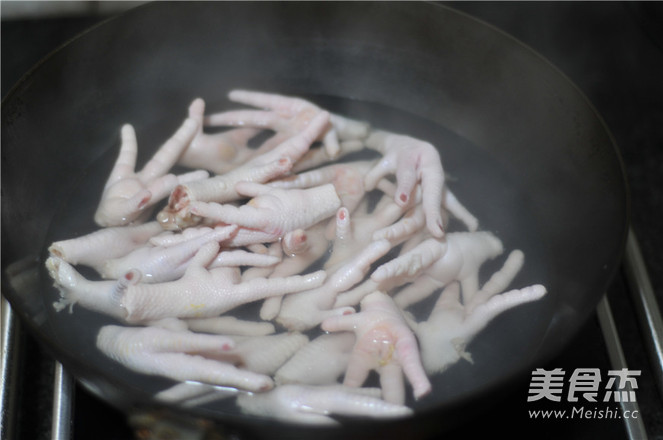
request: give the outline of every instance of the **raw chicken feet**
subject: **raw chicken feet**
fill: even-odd
[[[360,313],[327,318],[322,324],[322,329],[330,332],[343,331],[354,331],[357,339],[344,380],[345,385],[357,387],[362,385],[371,369],[376,369],[380,375],[381,383],[385,400],[397,404],[404,404],[405,396],[402,373],[407,377],[413,388],[415,398],[420,398],[429,393],[432,388],[422,366],[416,338],[407,323],[403,315],[391,298],[382,292],[377,291],[363,298],[361,303],[362,309]]]
[[[435,237],[442,237],[444,233],[441,209],[443,199],[444,173],[439,154],[432,144],[410,137],[381,131],[377,131],[372,133],[366,141],[366,145],[381,152],[384,156],[365,177],[366,188],[370,190],[375,188],[380,179],[389,174],[395,173],[397,181],[397,190],[394,198],[395,202],[401,205],[406,205],[413,196],[416,184],[420,183],[422,187],[423,206],[428,230]]]
[[[273,387],[273,382],[270,377],[237,368],[230,364],[210,359],[232,349],[235,345],[232,339],[222,336],[197,334],[184,331],[172,331],[155,327],[131,327],[105,326],[100,331],[97,338],[97,347],[108,356],[134,371],[168,377],[175,380],[186,381],[194,380],[210,384],[234,387],[252,391],[264,391]]]
[[[136,135],[133,127],[128,124],[123,126],[121,132],[122,142],[120,151],[117,160],[104,188],[100,203],[94,217],[96,223],[101,226],[114,226],[125,225],[137,220],[150,213],[146,209],[168,196],[173,189],[179,184],[207,178],[208,173],[204,171],[195,171],[178,176],[171,174],[166,174],[174,164],[195,135],[197,128],[196,122],[188,118],[177,131],[155,154],[140,172],[135,172],[137,149]]]
[[[547,290],[540,285],[508,290],[524,263],[524,253],[514,249],[486,282],[481,266],[505,252],[502,241],[491,232],[478,230],[480,222],[447,187],[439,149],[425,140],[372,128],[370,124],[331,113],[302,98],[234,89],[227,98],[248,107],[205,115],[205,101],[198,97],[190,103],[187,119],[138,172],[136,134],[131,124],[122,126],[120,151],[104,189],[93,220],[104,229],[76,238],[56,241],[50,247],[46,267],[60,295],[52,305],[57,312],[77,304],[125,325],[103,325],[97,335],[97,347],[109,357],[135,372],[169,378],[178,382],[154,396],[157,400],[192,407],[232,398],[242,412],[289,422],[328,425],[350,417],[399,418],[414,413],[404,404],[432,392],[431,377],[461,359],[472,360],[466,346],[497,314],[543,297]],[[434,308],[411,307],[442,290]],[[152,208],[168,196],[168,204],[153,218]],[[372,370],[378,376],[381,388],[368,388]],[[192,169],[178,176],[169,173],[174,165]],[[449,218],[458,219],[461,231],[445,230],[457,224]],[[80,270],[77,265],[91,267],[97,274]]]
[[[217,316],[240,305],[275,295],[281,295],[313,288],[322,284],[326,275],[321,271],[305,275],[271,279],[259,278],[241,283],[239,273],[232,268],[223,268],[206,269],[219,252],[219,244],[212,241],[201,248],[189,264],[182,278],[171,282],[151,284],[138,283],[138,277],[134,276],[121,298],[121,304],[126,310],[128,322],[144,322],[170,317],[188,318]]]
[[[266,416],[284,421],[320,425],[337,424],[331,415],[360,416],[375,418],[395,418],[407,416],[412,414],[412,410],[404,406],[383,401],[379,397],[379,390],[337,386],[316,386],[288,384],[279,386],[270,392],[257,394],[242,394],[238,396],[237,403],[244,412],[255,415]]]

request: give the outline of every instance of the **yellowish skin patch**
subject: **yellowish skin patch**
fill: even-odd
[[[394,352],[395,350],[395,345],[391,343],[388,344],[387,352],[380,358],[378,362],[380,367],[382,367],[390,363]]]

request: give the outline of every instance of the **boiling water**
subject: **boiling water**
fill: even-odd
[[[482,283],[501,265],[510,250],[521,249],[526,254],[525,266],[509,288],[519,288],[545,281],[545,268],[542,264],[543,251],[537,247],[537,226],[528,216],[527,189],[518,186],[500,166],[491,154],[450,131],[423,118],[395,109],[376,104],[323,96],[312,96],[310,100],[335,113],[370,122],[373,127],[404,134],[427,141],[439,148],[449,187],[463,204],[479,219],[480,229],[491,231],[502,240],[505,250],[504,255],[482,266]],[[534,353],[550,318],[548,309],[541,302],[525,305],[499,316],[466,348],[473,356],[473,364],[462,359],[442,373],[431,378],[433,392],[417,403],[409,396],[407,404],[419,411],[452,402],[458,398],[475,395],[501,379]],[[112,361],[96,349],[95,340],[100,326],[119,323],[111,318],[74,306],[73,315],[66,311],[56,313],[49,304],[48,309],[62,345],[88,369],[91,378],[100,375],[132,397],[143,400],[173,385],[169,379],[135,373]],[[61,207],[52,223],[43,255],[47,256],[46,248],[54,241],[82,235],[98,229],[92,219],[103,188],[118,151],[117,144],[81,173],[79,183]],[[198,407],[202,414],[238,415],[233,399],[221,399]],[[259,304],[249,304],[228,312],[244,319],[258,320]],[[57,300],[58,294],[48,274],[44,269],[42,278],[47,304]],[[419,319],[427,317],[438,293],[414,306],[412,310]],[[99,279],[93,271],[79,266],[80,273],[90,279]],[[368,378],[367,386],[377,386],[377,379],[375,373]],[[452,220],[447,231],[462,230],[459,224]],[[322,259],[308,268],[307,272],[315,270],[323,264]],[[360,153],[347,159],[361,159],[372,153]],[[149,151],[141,150],[140,158],[150,157]],[[311,339],[321,332],[316,329],[308,333]],[[104,389],[92,390],[104,395]],[[409,387],[406,395],[412,396]]]

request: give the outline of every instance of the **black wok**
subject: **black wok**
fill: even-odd
[[[621,163],[609,132],[589,102],[560,72],[531,50],[496,29],[450,9],[434,4],[402,3],[272,3],[150,3],[92,29],[45,59],[15,86],[2,105],[2,290],[22,320],[86,388],[122,409],[159,408],[171,414],[198,416],[259,435],[267,432],[273,437],[273,422],[243,416],[223,404],[184,410],[156,405],[150,396],[172,382],[132,373],[106,359],[93,348],[97,327],[112,321],[77,307],[72,315],[51,308],[57,295],[43,266],[46,248],[54,240],[93,231],[92,213],[117,150],[119,127],[129,121],[136,127],[144,161],[182,119],[189,101],[203,96],[212,110],[228,109],[227,90],[240,87],[304,96],[336,112],[368,120],[376,126],[425,138],[437,145],[457,196],[479,217],[483,228],[497,232],[507,249],[522,248],[527,256],[526,268],[513,284],[545,283],[549,292],[544,300],[507,312],[490,324],[469,347],[475,363],[458,363],[434,380],[434,393],[416,405],[418,416],[404,422],[344,424],[355,433],[425,434],[457,422],[466,408],[494,399],[497,392],[556,354],[572,337],[595,306],[619,263],[626,235],[628,202]],[[302,434],[301,429],[279,425],[280,434]],[[335,429],[315,433],[337,436]]]

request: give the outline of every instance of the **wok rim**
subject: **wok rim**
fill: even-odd
[[[448,11],[475,22],[481,26],[486,27],[506,38],[514,45],[527,52],[528,56],[536,58],[563,79],[565,84],[571,87],[599,124],[601,131],[608,135],[610,142],[611,154],[618,164],[621,184],[624,188],[623,211],[619,237],[612,238],[618,241],[618,252],[605,275],[602,292],[606,291],[615,278],[625,251],[631,216],[631,196],[624,162],[617,143],[610,129],[602,116],[583,91],[558,67],[531,47],[498,27],[448,5],[425,1],[429,6]],[[30,319],[29,314],[22,308],[19,299],[13,298],[12,289],[3,289],[2,294],[8,301],[12,309],[19,317],[20,321],[48,352],[65,366],[68,371],[77,372],[73,375],[80,384],[103,400],[112,404],[122,411],[127,411],[126,407],[119,405],[94,389],[80,373],[89,369],[80,359],[70,355],[52,335],[45,333]],[[121,21],[124,17],[137,11],[156,7],[161,1],[139,5],[118,15],[104,19],[61,44],[50,52],[34,65],[12,86],[1,102],[3,125],[5,121],[5,111],[12,101],[18,98],[23,85],[40,72],[42,66],[50,60],[61,55],[74,42],[86,37],[100,27]],[[493,393],[492,389],[480,388],[474,392],[424,410],[404,419],[393,420],[414,420],[420,417],[443,412],[447,409],[465,405],[472,402],[479,396]],[[132,405],[134,410],[139,407],[152,408],[164,408],[196,418],[200,417],[200,413],[195,409],[185,409],[178,405],[165,402],[157,402],[141,390],[132,390],[132,398],[137,404]],[[307,425],[286,423],[268,418],[246,415],[223,414],[212,419],[216,422],[227,422],[240,424],[262,422],[267,426],[282,425],[300,428]],[[601,297],[597,298],[592,308],[584,313],[572,335],[547,357],[546,361],[558,355],[580,331],[581,323],[585,323]],[[527,363],[488,388],[501,388],[503,383],[512,381],[533,366]],[[110,383],[115,382],[114,378],[108,376],[101,371],[92,371],[91,376],[102,377],[103,381]],[[359,424],[374,425],[384,423],[380,420],[363,419]],[[6,275],[3,270],[2,283],[4,287]],[[7,223],[3,221],[2,229],[8,228]],[[128,384],[113,384],[124,388]],[[390,424],[392,420],[384,422]]]

